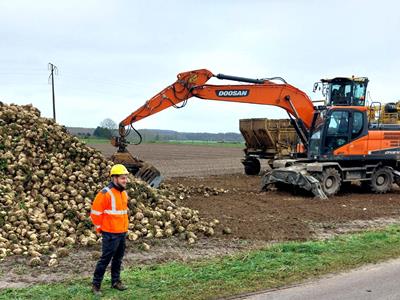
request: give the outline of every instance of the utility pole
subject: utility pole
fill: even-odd
[[[54,65],[51,63],[49,63],[48,66],[48,68],[51,72],[48,80],[50,84],[50,79],[51,77],[52,91],[52,95],[53,113],[53,118],[55,122],[56,120],[55,104],[55,100],[54,83],[54,75],[58,75],[58,68]]]

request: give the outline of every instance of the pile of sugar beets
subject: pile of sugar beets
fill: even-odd
[[[108,176],[112,163],[103,157],[101,153],[87,146],[77,138],[69,134],[64,127],[57,124],[51,119],[41,117],[39,110],[30,105],[21,106],[12,104],[8,105],[0,102],[0,258],[12,255],[23,255],[29,257],[29,265],[39,265],[43,263],[41,258],[44,254],[50,256],[49,266],[56,266],[60,257],[67,255],[74,245],[93,245],[100,242],[100,235],[95,234],[89,215],[92,202],[97,192],[107,185],[109,181]],[[131,240],[165,238],[177,235],[191,244],[195,242],[199,235],[212,236],[218,220],[207,222],[199,218],[199,211],[177,205],[179,196],[171,190],[165,189],[156,190],[131,175],[127,190],[129,197],[129,229],[127,237]],[[149,250],[149,245],[143,242],[142,246],[145,250]]]

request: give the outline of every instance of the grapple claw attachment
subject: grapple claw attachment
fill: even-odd
[[[126,166],[129,172],[138,178],[144,181],[154,188],[158,188],[161,183],[163,179],[163,176],[161,176],[160,171],[152,165],[145,162],[134,157],[127,151],[123,152],[117,152],[112,155],[111,160],[115,163],[120,163]]]
[[[135,177],[139,178],[146,182],[151,186],[155,188],[158,188],[163,179],[163,176],[161,176],[160,172],[153,166],[147,163],[143,163],[143,164],[139,170],[135,173]]]

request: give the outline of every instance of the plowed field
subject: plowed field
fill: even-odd
[[[165,177],[188,176],[198,176],[215,175],[231,173],[240,173],[243,169],[240,159],[245,157],[241,148],[217,147],[189,145],[153,144],[141,144],[136,146],[127,146],[130,153],[139,158],[154,165]],[[109,158],[115,151],[115,147],[105,144],[100,145],[89,145],[102,151]]]

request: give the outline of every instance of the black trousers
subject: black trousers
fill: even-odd
[[[120,274],[122,259],[124,255],[126,244],[126,233],[114,233],[102,232],[102,255],[97,263],[94,273],[93,280],[93,285],[100,286],[104,276],[106,269],[112,259],[111,268],[111,279],[113,284],[120,281]]]

